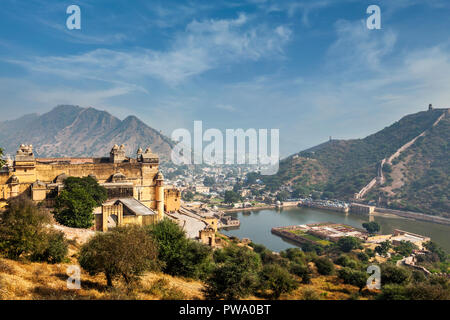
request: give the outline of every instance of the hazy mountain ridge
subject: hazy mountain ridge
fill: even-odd
[[[114,144],[124,144],[127,155],[134,156],[138,147],[144,148],[150,145],[153,151],[165,160],[169,159],[171,148],[173,144],[171,140],[147,125],[134,116],[129,116],[122,121],[105,111],[101,111],[93,108],[82,108],[78,106],[66,105],[61,105],[42,115],[34,114],[26,115],[14,120],[0,122],[0,145],[6,153],[13,155],[21,143],[33,144],[36,156],[43,157],[61,157],[108,156],[111,148]]]

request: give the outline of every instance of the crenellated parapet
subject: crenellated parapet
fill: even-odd
[[[15,165],[29,165],[30,163],[34,165],[35,161],[35,157],[33,151],[32,145],[27,145],[23,144],[18,148],[20,149],[16,152],[15,161]]]
[[[111,150],[110,153],[110,161],[113,163],[120,163],[125,161],[126,159],[125,148],[123,144],[119,146],[116,143]]]
[[[143,148],[139,148],[137,152],[137,160],[138,162],[155,164],[159,164],[159,157],[157,154],[153,153],[150,147],[147,147],[144,153],[142,149]]]
[[[144,150],[140,149],[137,150],[136,158],[127,156],[123,145],[113,145],[109,157],[93,158],[77,158],[73,157],[61,158],[35,158],[32,145],[21,145],[15,156],[15,161],[2,169],[0,173],[0,210],[9,198],[19,195],[26,195],[35,201],[46,201],[51,204],[53,199],[63,190],[65,180],[69,177],[85,177],[90,176],[107,189],[108,199],[133,198],[156,213],[155,219],[162,220],[164,216],[165,206],[164,177],[159,170],[159,158],[149,147]],[[171,211],[179,203],[180,194],[172,191],[169,198]]]

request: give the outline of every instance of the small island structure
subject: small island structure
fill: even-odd
[[[310,243],[316,245],[327,246],[337,242],[344,237],[353,237],[360,240],[369,247],[375,248],[374,247],[384,241],[390,241],[394,244],[398,244],[402,242],[410,242],[420,249],[423,249],[423,244],[431,240],[430,237],[420,235],[406,231],[397,229],[394,230],[393,234],[381,235],[374,235],[360,229],[348,225],[325,222],[317,223],[280,227],[275,227],[271,229],[272,233],[285,239],[290,240],[300,245],[307,243]]]

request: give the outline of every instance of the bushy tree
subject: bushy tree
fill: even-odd
[[[387,284],[382,286],[382,293],[376,298],[382,300],[450,300],[450,284],[449,280],[443,277],[438,277],[441,278],[437,281],[433,281],[431,278],[429,281],[424,281],[417,283],[412,283],[407,285],[393,284]]]
[[[348,267],[354,269],[358,267],[358,262],[355,260],[346,255],[341,255],[336,259],[335,263],[344,267]]]
[[[324,257],[320,258],[318,258],[314,260],[318,273],[322,275],[331,275],[334,271],[334,265],[332,261],[328,258]]]
[[[330,191],[324,191],[322,194],[321,198],[324,199],[330,199],[334,198],[334,193]]]
[[[389,240],[385,240],[387,241],[381,242],[379,246],[375,247],[375,252],[383,256],[387,254],[389,250],[392,246],[391,242]]]
[[[95,275],[99,273],[105,274],[108,286],[113,287],[113,279],[120,277],[128,284],[138,279],[143,272],[149,270],[154,270],[158,268],[157,254],[157,248],[153,240],[144,228],[137,226],[124,226],[115,228],[105,233],[98,233],[86,243],[81,248],[78,259],[80,266],[90,274]]]
[[[317,191],[313,191],[311,196],[313,200],[316,200],[320,198],[321,194],[321,193]]]
[[[64,233],[59,231],[53,230],[49,230],[43,240],[39,245],[37,245],[30,258],[33,261],[41,261],[51,263],[58,263],[62,262],[66,257],[68,253],[68,244],[66,239]]]
[[[268,264],[263,267],[260,273],[260,287],[263,291],[266,290],[270,290],[271,294],[271,297],[275,299],[279,298],[282,293],[288,293],[294,290],[299,286],[291,274],[284,268],[279,265],[275,264]]]
[[[297,275],[297,276],[301,277],[302,281],[303,284],[307,284],[311,283],[311,271],[307,264],[295,263],[291,263],[290,266],[290,273]]]
[[[60,194],[56,197],[54,215],[56,220],[60,223],[66,226],[78,228],[88,228],[92,226],[94,217],[93,212],[94,208],[101,205],[107,198],[107,192],[105,188],[99,185],[97,181],[93,178],[88,176],[83,178],[73,177],[68,177],[64,182],[64,188]]]
[[[247,173],[244,184],[248,186],[248,185],[252,185],[257,183],[257,179],[259,178],[259,174],[255,172],[250,172],[248,173]]]
[[[187,191],[182,193],[183,200],[189,202],[193,200],[194,198],[194,194],[190,191],[189,190]]]
[[[404,284],[408,282],[410,277],[410,273],[404,268],[398,267],[394,265],[388,263],[384,263],[386,264],[381,265],[381,282],[383,285],[386,284]]]
[[[375,255],[375,251],[369,248],[366,248],[364,251],[364,252],[369,258],[373,258]]]
[[[360,291],[366,286],[368,275],[367,273],[349,268],[345,267],[339,270],[338,271],[338,277],[343,280],[344,283],[353,285],[359,288]]]
[[[367,222],[362,224],[363,227],[371,234],[373,234],[379,231],[380,231],[381,228],[378,222],[373,221],[371,222]]]
[[[362,262],[365,263],[369,261],[369,255],[367,253],[363,252],[359,252],[357,255],[358,259]]]
[[[415,270],[413,270],[412,273],[412,280],[417,283],[419,282],[423,282],[427,279],[423,271]]]
[[[241,197],[240,196],[237,192],[229,190],[227,191],[225,191],[224,200],[225,203],[233,203],[241,201]]]
[[[412,254],[413,250],[415,250],[419,248],[411,242],[409,241],[404,241],[402,240],[394,249],[395,252],[403,256],[408,256]]]
[[[304,261],[305,257],[305,255],[303,251],[301,249],[297,248],[289,248],[284,251],[281,251],[280,254],[281,256],[286,258],[290,260],[291,262],[295,262]]]
[[[273,253],[272,251],[266,248],[265,249],[257,253],[260,255],[262,263],[265,265],[272,264],[276,264],[284,268],[288,268],[289,260],[278,254]]]
[[[352,237],[343,237],[338,240],[337,245],[341,251],[345,252],[349,252],[359,247],[360,245],[360,241],[358,238]]]
[[[22,255],[28,255],[33,253],[45,240],[45,233],[46,225],[50,223],[51,219],[50,215],[39,209],[29,200],[23,197],[12,199],[7,204],[6,211],[1,215],[0,224],[0,249],[2,254],[11,259],[17,259]]]
[[[216,182],[214,178],[215,177],[208,177],[208,176],[204,178],[203,183],[204,185],[209,187],[213,186]]]
[[[276,196],[276,200],[277,200],[281,202],[286,201],[289,197],[289,193],[286,191],[282,191],[278,192]]]
[[[259,255],[246,247],[240,247],[233,245],[214,251],[214,257],[216,264],[211,274],[206,281],[204,292],[207,298],[212,299],[233,299],[244,298],[253,293],[254,293],[259,283],[258,274],[261,269],[261,263]]]
[[[378,296],[377,297],[378,300],[409,300],[408,297],[406,288],[404,286],[396,284],[383,284],[382,289],[382,293]]]
[[[258,253],[259,254],[267,250],[268,250],[264,245],[255,243],[253,242],[252,242],[248,245],[253,248],[254,252]]]
[[[307,253],[310,252],[317,253],[315,254],[320,255],[324,252],[324,248],[320,245],[313,244],[309,242],[306,242],[301,245],[302,250]]]
[[[444,249],[443,249],[436,243],[431,241],[427,241],[429,242],[424,243],[424,247],[431,252],[437,254],[437,255],[442,263],[446,261],[448,256]]]
[[[169,274],[177,276],[182,276],[194,278],[204,278],[212,267],[212,253],[210,247],[187,238],[182,228],[174,222],[168,219],[164,220],[154,225],[147,227],[149,233],[155,241],[158,246],[159,251],[158,258],[162,263],[162,271]]]
[[[64,234],[53,229],[49,226],[52,222],[51,215],[35,205],[32,201],[25,197],[18,197],[9,200],[6,210],[1,216],[0,221],[0,252],[8,258],[15,259],[22,257],[36,261],[43,261],[51,263],[59,263],[67,256],[68,246]]]

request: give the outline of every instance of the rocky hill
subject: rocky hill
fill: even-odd
[[[35,114],[29,114],[15,120],[0,122],[0,145],[6,153],[14,154],[20,144],[33,144],[36,155],[40,157],[85,156],[107,156],[113,144],[124,144],[127,155],[134,155],[138,147],[146,148],[149,144],[153,151],[160,155],[163,160],[169,159],[171,148],[173,144],[171,140],[147,125],[134,116],[129,116],[123,120],[118,119],[107,112],[91,108],[82,108],[78,106],[66,105],[61,105],[56,107],[49,112],[41,115]]]
[[[341,140],[332,140],[319,146],[300,152],[281,161],[278,175],[263,178],[272,190],[288,184],[294,191],[295,195],[304,196],[316,191],[329,198],[351,199],[373,179],[377,176],[382,160],[391,158],[399,149],[403,151],[398,153],[391,163],[386,163],[383,168],[384,181],[363,195],[362,200],[373,200],[385,206],[446,216],[450,214],[450,199],[449,176],[450,170],[448,141],[450,141],[450,117],[447,109],[434,109],[406,116],[388,127],[363,139]],[[415,141],[405,149],[401,148],[413,140]]]

